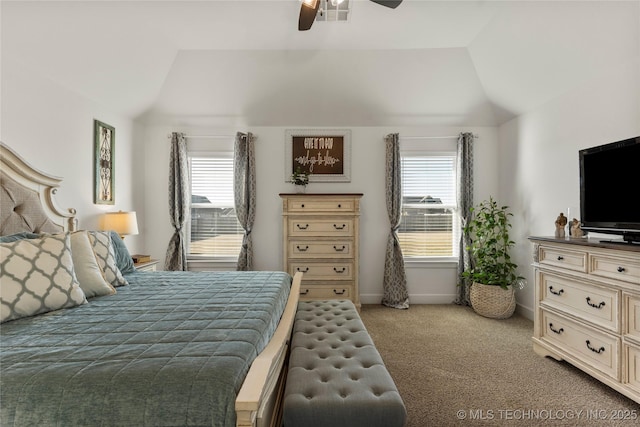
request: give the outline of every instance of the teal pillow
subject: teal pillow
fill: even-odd
[[[28,239],[34,239],[39,238],[42,236],[41,235],[33,233],[27,232],[19,232],[21,233],[11,234],[13,235],[0,236],[0,243],[7,243],[14,242],[19,240]]]
[[[122,274],[126,274],[135,271],[134,263],[130,254],[126,246],[120,236],[114,231],[110,231],[110,235],[112,243],[114,248],[116,263],[116,265]]]

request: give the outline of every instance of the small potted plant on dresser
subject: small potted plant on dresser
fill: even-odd
[[[296,193],[304,193],[309,182],[309,174],[307,171],[303,171],[298,167],[292,174],[290,178],[291,182],[295,185]]]
[[[522,288],[525,279],[517,274],[517,265],[511,261],[509,252],[515,243],[509,238],[509,232],[511,225],[509,220],[512,215],[508,210],[508,206],[498,206],[496,201],[491,198],[482,202],[471,210],[472,215],[465,227],[465,231],[469,237],[470,244],[467,248],[471,254],[471,266],[470,270],[463,272],[463,276],[471,281],[470,296],[471,305],[475,312],[485,317],[500,319],[508,318],[514,313],[516,305],[515,296],[515,287]]]

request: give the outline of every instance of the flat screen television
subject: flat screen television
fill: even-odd
[[[586,149],[579,150],[580,178],[580,207],[582,230],[608,234],[621,235],[624,242],[640,244],[640,136]]]

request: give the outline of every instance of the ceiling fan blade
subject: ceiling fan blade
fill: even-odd
[[[371,0],[372,2],[394,9],[399,6],[402,2],[402,0]]]
[[[301,31],[305,31],[310,29],[314,21],[321,2],[320,0],[304,0],[301,5],[299,17],[298,29]]]

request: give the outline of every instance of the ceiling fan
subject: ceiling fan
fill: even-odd
[[[301,31],[305,31],[310,29],[315,19],[322,0],[301,0],[302,2],[299,17],[298,29]],[[375,3],[394,9],[402,3],[402,0],[369,0]],[[339,4],[343,0],[331,0],[334,4]]]

